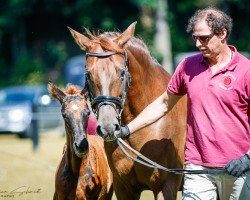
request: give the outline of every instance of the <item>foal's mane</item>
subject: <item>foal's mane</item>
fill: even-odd
[[[65,90],[65,94],[68,95],[81,95],[82,89],[80,86],[69,84],[67,84],[67,86]]]
[[[63,92],[66,96],[81,95],[82,90],[79,86],[71,84],[67,84],[66,88],[62,90]],[[54,85],[50,84],[49,85],[48,87],[50,91],[50,95],[55,99],[58,99],[59,95],[60,96],[57,91],[57,89]]]
[[[127,43],[125,46],[125,49],[130,51],[134,56],[142,62],[152,62],[155,64],[159,64],[157,60],[153,57],[151,55],[146,44],[144,43],[142,39],[133,36]],[[85,35],[95,43],[98,43],[104,49],[110,51],[119,52],[123,52],[123,49],[111,40],[121,35],[121,33],[117,32],[105,32],[100,34],[98,30],[98,34],[93,34],[87,29],[85,29]]]

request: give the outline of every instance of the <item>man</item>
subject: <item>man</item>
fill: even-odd
[[[144,109],[141,114],[127,125],[122,127],[121,134],[125,137],[134,132],[156,121],[169,112],[182,96],[187,94],[188,99],[187,128],[187,132],[185,152],[185,168],[191,170],[225,167],[227,173],[216,175],[211,174],[193,175],[188,174],[184,176],[184,180],[183,199],[200,199],[204,200],[209,199],[250,199],[250,128],[250,61],[238,52],[235,47],[226,44],[232,28],[232,21],[230,17],[222,11],[210,7],[196,12],[189,20],[187,31],[191,32],[196,46],[201,53],[184,59],[178,66],[165,92],[153,102]]]

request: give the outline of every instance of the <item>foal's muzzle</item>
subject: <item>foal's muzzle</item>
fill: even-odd
[[[80,158],[81,158],[88,152],[89,146],[88,142],[86,138],[85,138],[79,143],[78,143],[74,141],[73,146],[75,154]]]

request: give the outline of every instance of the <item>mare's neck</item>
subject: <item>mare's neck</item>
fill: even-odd
[[[166,90],[167,83],[170,77],[170,76],[157,62],[152,60],[151,56],[146,54],[142,52],[136,52],[136,50],[128,48],[127,53],[128,51],[129,66],[128,66],[131,77],[131,84],[127,94],[127,96],[123,113],[123,121],[128,122],[136,116],[149,104]]]

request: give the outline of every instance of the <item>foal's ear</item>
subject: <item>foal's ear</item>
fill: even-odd
[[[53,83],[49,81],[48,86],[48,90],[50,94],[53,98],[58,99],[62,104],[62,102],[66,95],[63,91],[56,87]]]
[[[91,112],[93,112],[90,101],[89,94],[88,90],[87,89],[83,89],[81,92],[81,96],[82,94],[84,96],[88,107]]]
[[[89,49],[91,45],[92,44],[90,39],[82,34],[76,31],[69,27],[67,28],[70,30],[71,34],[75,40],[77,44],[78,44],[81,49],[85,51]]]
[[[121,48],[122,47],[134,36],[135,28],[137,22],[136,21],[132,23],[120,36],[115,39],[114,38],[114,42],[118,44]]]
[[[85,97],[86,101],[88,100],[89,96],[89,94],[87,89],[82,89],[81,94],[82,95]]]

